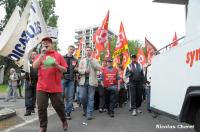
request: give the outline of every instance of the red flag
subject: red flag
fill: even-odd
[[[120,56],[118,56],[114,58],[113,61],[113,67],[118,67],[118,64],[120,64]]]
[[[122,65],[124,69],[126,68],[129,63],[130,65],[131,60],[130,62],[130,56],[128,50],[126,50],[123,54],[123,56]]]
[[[104,48],[104,44],[107,40],[108,27],[109,15],[109,11],[108,11],[106,16],[103,21],[101,26],[99,27],[93,37],[93,40],[96,45],[100,45],[97,47],[99,47],[99,51],[102,51]]]
[[[123,25],[123,24],[121,21],[120,28],[118,36],[116,45],[115,50],[113,54],[113,58],[114,58],[127,50],[128,50],[128,40],[127,40]]]
[[[80,55],[82,48],[83,43],[83,39],[82,37],[79,41],[79,43],[78,47],[75,52],[76,52],[75,55],[78,59],[80,57]]]
[[[94,50],[92,56],[96,59],[100,61],[100,54],[99,47],[98,46],[100,45],[96,45],[96,47],[95,52]]]
[[[157,50],[155,46],[148,40],[147,39],[146,37],[145,39],[145,43],[147,58],[147,60],[150,64],[151,62],[151,60],[153,55]]]
[[[106,50],[105,58],[106,60],[111,58],[110,49],[110,42],[108,42]]]
[[[176,33],[176,31],[173,37],[172,42],[170,46],[170,47],[174,47],[178,45],[178,41]]]
[[[142,48],[139,48],[138,50],[137,57],[137,61],[144,66],[146,63],[146,58]]]

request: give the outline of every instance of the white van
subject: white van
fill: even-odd
[[[179,121],[188,123],[195,126],[194,127],[197,132],[200,132],[200,0],[167,0],[167,2],[173,2],[173,1],[185,3],[187,16],[186,23],[186,34],[183,42],[176,46],[164,52],[154,56],[152,60],[150,73],[151,77],[151,94],[150,107],[155,111],[167,114],[174,118],[178,119]],[[154,0],[154,2],[166,2],[166,0]]]

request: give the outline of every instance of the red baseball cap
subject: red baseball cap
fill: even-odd
[[[51,38],[49,37],[44,37],[41,42],[44,41],[48,41],[52,43],[53,42]]]

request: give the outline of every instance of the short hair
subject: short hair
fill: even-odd
[[[86,48],[90,48],[92,51],[92,47],[88,46],[86,46]]]
[[[74,48],[75,50],[75,46],[71,45],[69,45],[68,48]]]

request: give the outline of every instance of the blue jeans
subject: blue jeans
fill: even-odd
[[[72,112],[73,105],[73,101],[74,89],[74,81],[73,80],[69,80],[63,79],[62,82],[63,89],[66,100],[65,105],[65,112],[70,113]]]
[[[81,103],[83,106],[84,114],[85,112],[87,116],[92,116],[93,111],[94,107],[94,100],[95,88],[94,86],[86,85],[82,85],[84,86],[80,86],[79,91],[79,98],[81,102]]]

